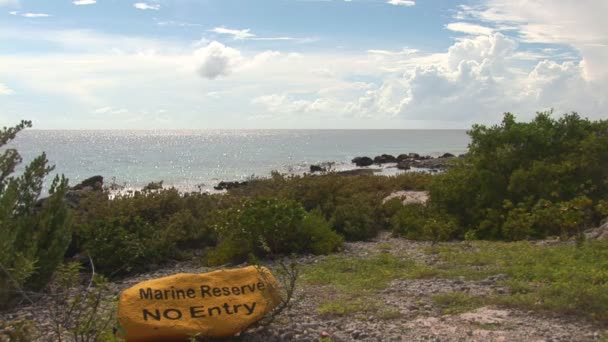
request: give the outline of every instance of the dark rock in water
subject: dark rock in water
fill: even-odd
[[[367,157],[357,157],[353,159],[352,158],[352,163],[355,163],[357,167],[369,166],[373,164],[374,162],[371,158]]]
[[[411,159],[420,159],[420,155],[417,153],[408,153],[408,157]]]
[[[376,156],[373,161],[374,163],[378,164],[393,163],[397,162],[397,158],[394,157],[394,156],[386,154],[382,154],[381,156]]]
[[[103,189],[103,177],[98,175],[91,177],[72,187],[67,191],[64,198],[68,206],[72,208],[77,208],[81,200],[86,197],[92,194],[102,195],[105,196]],[[42,207],[49,197],[39,199],[35,206]]]
[[[145,187],[143,187],[142,191],[150,191],[159,190],[163,189],[163,182],[162,180],[159,182],[152,182],[148,183]]]
[[[410,161],[406,160],[402,161],[401,161],[397,164],[397,168],[401,170],[409,170],[411,168]]]
[[[247,185],[249,183],[246,181],[241,182],[235,181],[230,181],[228,182],[222,181],[215,186],[214,187],[215,190],[228,190],[236,188]]]
[[[396,159],[397,159],[397,162],[399,162],[410,159],[409,155],[407,154],[401,154],[399,155],[398,155]]]
[[[90,188],[90,190],[97,191],[103,191],[103,176],[98,175],[86,179],[80,183],[71,188],[71,190],[84,190],[88,188]]]
[[[451,158],[456,157],[453,154],[449,153],[444,153],[443,155],[438,158]]]
[[[310,171],[311,173],[320,172],[326,172],[327,170],[326,168],[319,165],[310,165]]]

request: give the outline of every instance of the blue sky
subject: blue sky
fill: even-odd
[[[608,25],[602,15],[608,12],[608,3],[602,0],[523,1],[503,0],[446,1],[400,0],[146,0],[0,0],[0,125],[11,125],[23,118],[32,119],[36,128],[88,129],[95,128],[129,129],[234,128],[467,128],[474,122],[495,123],[508,110],[527,120],[537,111],[554,108],[557,113],[574,110],[594,119],[607,117],[608,98]]]

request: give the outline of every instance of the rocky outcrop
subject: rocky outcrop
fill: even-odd
[[[588,240],[608,240],[608,218],[607,218],[602,221],[602,223],[599,227],[585,231],[585,238]]]
[[[409,160],[403,160],[397,163],[397,168],[401,170],[407,170],[411,169],[411,161]]]
[[[321,166],[322,165],[310,165],[310,171],[311,173],[320,172],[326,172],[327,170],[326,168]]]
[[[412,167],[420,168],[433,169],[444,169],[449,167],[451,163],[456,157],[444,157],[442,158],[435,158],[420,160],[416,160],[411,163]]]
[[[365,156],[363,157],[357,157],[353,159],[352,158],[352,163],[359,167],[369,166],[373,164],[375,162],[370,158]]]
[[[93,193],[103,193],[103,177],[99,175],[85,179],[81,182],[68,190],[65,196],[66,201],[69,206],[76,209],[79,205],[82,199],[88,196]]]
[[[247,185],[249,183],[246,181],[241,182],[235,181],[231,181],[225,182],[227,181],[222,181],[215,186],[214,187],[215,190],[228,190],[236,188]]]
[[[84,180],[80,183],[71,188],[72,191],[86,190],[95,191],[102,191],[103,189],[103,176],[98,175],[90,177]]]
[[[391,163],[395,163],[397,162],[397,158],[396,158],[392,155],[387,154],[383,154],[379,156],[377,156],[373,159],[375,160],[373,160],[375,164],[382,164]]]
[[[396,198],[400,200],[404,205],[409,204],[426,204],[429,198],[429,193],[426,191],[397,191],[392,193],[388,196],[383,199],[382,202],[384,204],[389,201]]]
[[[417,153],[408,153],[406,154],[400,154],[396,157],[389,154],[383,154],[372,159],[368,157],[355,157],[352,161],[357,167],[369,166],[373,164],[380,164],[396,163],[396,167],[401,170],[409,170],[412,168],[418,168],[434,170],[441,170],[449,167],[453,159],[462,158],[461,156],[457,157],[450,153],[445,153],[438,157],[434,158],[428,155],[424,156]]]

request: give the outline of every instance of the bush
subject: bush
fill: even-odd
[[[404,206],[392,217],[392,231],[394,236],[402,236],[408,239],[417,240],[426,240],[435,242],[448,240],[456,237],[459,232],[455,220],[447,214],[441,212],[435,208],[420,204],[409,204]]]
[[[427,218],[425,205],[420,204],[410,204],[402,206],[394,215],[391,222],[393,235],[400,236],[413,240],[420,239],[423,233],[423,229]]]
[[[347,240],[352,241],[367,240],[376,236],[380,228],[380,226],[375,218],[375,209],[365,198],[358,196],[338,205],[333,212],[331,223],[333,229],[344,236]]]
[[[8,148],[0,156],[0,307],[5,306],[11,298],[24,294],[23,288],[39,290],[47,284],[56,268],[62,261],[71,238],[69,213],[64,198],[69,182],[63,177],[56,176],[49,190],[50,197],[39,201],[44,179],[54,168],[48,165],[45,153],[33,159],[19,176],[10,176],[22,160],[16,149]],[[0,131],[0,147],[14,139],[17,133],[27,127],[31,127],[31,121],[22,121],[19,125]]]
[[[470,234],[479,238],[520,240],[532,237],[541,238],[549,234],[579,235],[585,227],[597,223],[602,216],[602,204],[608,189],[608,120],[590,121],[579,117],[576,113],[565,115],[558,119],[551,118],[551,113],[538,113],[534,121],[527,123],[517,122],[512,114],[506,113],[502,124],[490,127],[475,125],[468,133],[471,138],[468,155],[451,169],[435,178],[430,185],[431,203],[457,218],[460,226],[466,227]],[[565,221],[560,223],[555,217]]]
[[[208,263],[215,265],[232,261],[237,262],[245,260],[249,255],[261,257],[273,254],[285,254],[311,252],[318,254],[330,253],[340,246],[341,238],[330,229],[326,221],[316,212],[308,213],[295,201],[272,198],[260,198],[251,200],[244,200],[241,205],[229,208],[219,213],[215,227],[219,240],[217,247],[208,254]]]
[[[131,196],[120,196],[110,201],[106,194],[92,194],[81,203],[76,214],[76,227],[75,232],[78,243],[74,250],[87,253],[93,258],[99,270],[106,275],[113,275],[145,270],[151,265],[161,264],[169,259],[184,257],[184,251],[192,247],[199,247],[215,244],[215,237],[209,221],[219,207],[217,197],[197,194],[180,195],[175,188],[153,192],[138,192]]]

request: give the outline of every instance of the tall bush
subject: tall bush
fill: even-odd
[[[77,209],[75,227],[77,243],[74,251],[87,253],[92,256],[99,271],[109,276],[145,270],[155,265],[159,265],[167,260],[185,257],[186,251],[192,247],[198,247],[215,244],[215,236],[211,228],[211,218],[217,209],[218,201],[216,197],[199,194],[190,194],[182,195],[175,189],[166,189],[155,192],[138,192],[131,196],[119,196],[109,201],[107,194],[92,193],[82,201]]]
[[[15,148],[5,148],[0,157],[0,306],[6,305],[10,299],[24,293],[24,289],[39,290],[47,284],[57,266],[63,261],[63,257],[71,239],[70,217],[64,198],[68,188],[68,181],[63,177],[56,176],[49,190],[49,198],[38,200],[42,191],[44,178],[55,168],[49,165],[44,153],[32,160],[18,176],[14,175],[17,167],[23,160]],[[4,127],[0,133],[0,147],[5,147],[22,130],[31,126],[31,121],[23,121],[16,126],[9,128]]]
[[[489,127],[475,124],[468,133],[471,138],[468,155],[454,167],[433,181],[430,187],[432,203],[459,219],[459,224],[469,230],[468,234],[483,238],[516,240],[556,233],[539,217],[548,213],[541,210],[547,204],[564,207],[570,227],[562,227],[564,231],[572,236],[591,223],[597,223],[600,218],[600,212],[589,209],[607,197],[608,189],[608,120],[591,121],[581,118],[577,113],[567,114],[555,120],[550,112],[538,113],[532,122],[518,122],[512,114],[506,113],[501,124]],[[562,204],[571,201],[570,205]]]

